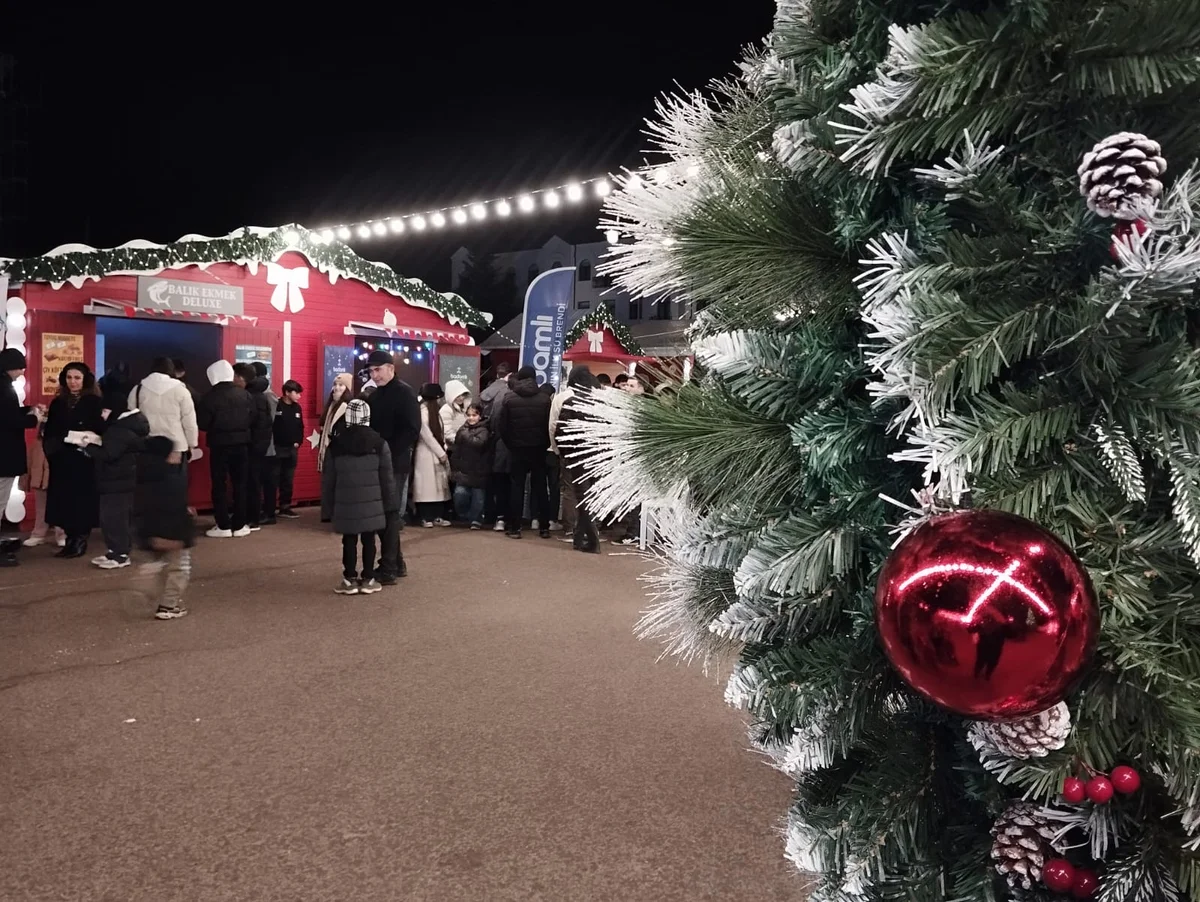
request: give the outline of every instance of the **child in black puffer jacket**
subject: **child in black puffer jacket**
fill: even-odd
[[[161,620],[177,619],[188,613],[183,606],[183,594],[189,582],[191,567],[190,550],[194,542],[194,523],[188,507],[188,489],[186,463],[173,463],[168,459],[173,451],[173,441],[167,436],[151,436],[144,441],[144,450],[137,460],[137,480],[134,502],[134,518],[139,547],[152,553],[155,559],[140,568],[149,593],[159,602],[155,617]]]
[[[322,521],[332,522],[333,530],[343,536],[343,578],[334,592],[341,595],[370,594],[380,591],[382,586],[375,578],[375,534],[386,527],[388,513],[399,510],[399,494],[389,446],[377,432],[370,428],[370,409],[364,401],[355,398],[347,406],[344,419],[346,426],[330,442],[322,475]],[[357,549],[362,544],[362,572],[357,570]]]
[[[92,564],[104,569],[117,569],[129,566],[132,547],[132,528],[136,480],[137,458],[149,433],[149,423],[144,414],[135,410],[122,413],[115,421],[110,413],[100,443],[86,445],[84,451],[95,460],[96,479],[99,497],[99,520],[108,553],[92,560]]]
[[[454,497],[455,510],[458,518],[469,521],[471,529],[482,529],[482,519],[487,487],[492,473],[495,445],[491,430],[483,415],[482,404],[473,403],[468,406],[466,414],[467,420],[453,439],[452,464],[452,480],[455,484]]]

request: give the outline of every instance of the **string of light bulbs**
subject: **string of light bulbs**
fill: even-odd
[[[540,210],[550,211],[581,204],[590,199],[601,201],[614,190],[614,179],[607,175],[512,195],[414,213],[366,220],[323,228],[317,231],[325,241],[378,238],[443,229],[451,225],[462,226],[491,219],[506,219],[515,215],[530,215]]]

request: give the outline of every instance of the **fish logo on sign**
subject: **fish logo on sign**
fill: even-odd
[[[170,288],[169,282],[164,280],[153,283],[146,289],[147,295],[152,303],[160,307],[168,307],[170,303],[168,296]]]

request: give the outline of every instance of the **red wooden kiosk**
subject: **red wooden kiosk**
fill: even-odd
[[[215,360],[266,363],[273,391],[280,394],[283,382],[292,378],[303,385],[303,409],[309,442],[302,446],[295,484],[296,502],[320,498],[312,434],[335,376],[342,371],[359,374],[368,351],[378,346],[394,352],[399,377],[414,385],[457,377],[478,388],[479,354],[466,325],[485,326],[491,317],[472,308],[458,295],[438,293],[419,280],[403,278],[384,264],[364,260],[345,245],[293,224],[272,229],[245,228],[220,238],[190,235],[165,246],[137,240],[109,250],[69,244],[38,257],[0,261],[0,287],[8,277],[7,297],[24,301],[24,341],[28,363],[25,390],[27,403],[50,402],[63,364],[81,358],[100,375],[122,362],[136,381],[146,374],[155,356],[181,357],[187,364],[187,381],[200,394],[209,388],[204,370]],[[203,510],[210,506],[208,468],[198,461],[190,470],[192,503]]]
[[[642,355],[642,348],[622,323],[616,319],[605,304],[574,322],[563,343],[566,349],[562,358],[573,366],[586,363],[594,375],[605,373],[611,377],[630,372],[630,365],[646,359]]]

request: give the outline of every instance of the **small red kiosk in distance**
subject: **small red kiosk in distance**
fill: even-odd
[[[334,377],[340,372],[360,373],[364,347],[384,347],[395,352],[398,376],[416,387],[423,382],[478,373],[479,352],[467,331],[467,324],[485,326],[490,318],[456,295],[437,292],[419,280],[403,278],[386,265],[362,259],[346,245],[293,224],[275,228],[244,228],[217,239],[192,234],[165,246],[137,240],[109,250],[69,244],[37,257],[0,261],[0,286],[7,275],[7,298],[20,298],[25,305],[26,403],[50,402],[60,368],[70,359],[82,359],[100,375],[124,362],[135,382],[146,374],[154,356],[180,357],[187,363],[187,382],[200,394],[209,388],[204,370],[217,359],[239,362],[261,361],[268,367],[270,384],[278,395],[289,378],[302,384],[306,441],[301,447],[295,483],[296,502],[320,498],[312,435]],[[190,467],[192,504],[202,509],[210,508],[208,467],[199,461]]]

